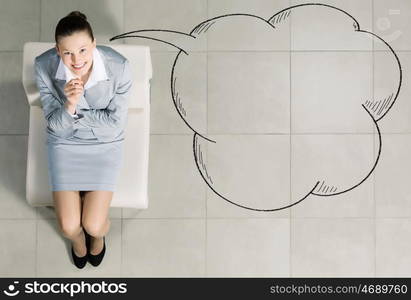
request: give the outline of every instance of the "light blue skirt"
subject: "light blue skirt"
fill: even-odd
[[[47,142],[49,181],[52,191],[68,190],[73,191],[89,191],[98,190],[115,191],[116,186],[120,170],[123,164],[124,138],[109,142],[99,142],[90,129],[76,129],[74,136],[71,138],[60,138],[49,134]]]

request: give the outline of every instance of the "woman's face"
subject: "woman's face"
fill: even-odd
[[[93,57],[93,51],[96,46],[96,40],[92,41],[90,37],[86,31],[80,31],[72,34],[72,35],[61,38],[56,46],[57,51],[58,55],[62,58],[63,63],[71,70],[73,74],[80,76],[85,76],[90,69],[92,65]]]

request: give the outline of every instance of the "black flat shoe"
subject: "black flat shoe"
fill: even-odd
[[[99,254],[95,255],[91,254],[89,250],[88,251],[88,261],[94,266],[98,266],[101,262],[105,254],[106,247],[105,242],[105,237],[103,237],[103,248],[101,252]]]
[[[81,257],[76,256],[76,255],[72,246],[71,249],[73,261],[77,268],[82,269],[86,264],[88,259],[88,255],[86,254],[85,256]]]

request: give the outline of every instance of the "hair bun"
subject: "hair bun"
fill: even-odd
[[[80,17],[84,19],[84,20],[88,20],[87,19],[86,15],[82,13],[79,11],[74,11],[70,12],[67,16],[68,17],[74,16],[76,17]]]

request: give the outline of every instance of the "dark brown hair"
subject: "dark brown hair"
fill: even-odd
[[[66,16],[59,20],[55,30],[55,40],[57,44],[60,38],[68,36],[76,32],[85,30],[94,42],[93,32],[85,14],[84,14],[79,11],[72,11]]]

